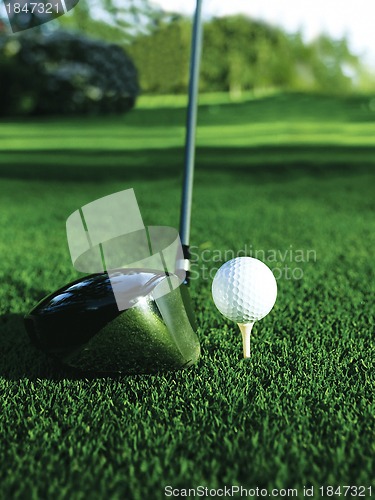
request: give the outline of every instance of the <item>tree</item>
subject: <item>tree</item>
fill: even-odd
[[[136,37],[132,44],[127,47],[127,50],[134,60],[139,72],[140,85],[144,93],[173,93],[186,92],[188,83],[191,28],[191,22],[183,18],[178,18],[171,22],[165,22],[156,30],[151,34],[143,34]]]
[[[142,33],[149,33],[153,31],[165,17],[164,11],[150,2],[150,0],[126,0],[125,2],[121,0],[80,0],[77,6],[69,13],[55,21],[61,27],[81,32],[87,35],[91,36],[122,45],[129,42]]]
[[[243,16],[238,15],[211,19],[205,23],[200,85],[203,92],[216,91],[228,91],[233,98],[239,97],[243,91],[261,88],[274,87],[284,89],[345,92],[350,90],[355,82],[372,81],[363,70],[359,58],[350,53],[347,40],[334,40],[323,34],[311,43],[305,43],[301,34],[287,35],[283,30]],[[81,32],[92,37],[122,45],[133,58],[139,71],[141,87],[145,93],[172,93],[187,91],[191,32],[191,20],[177,14],[164,12],[148,0],[81,0],[72,11],[50,23],[47,29],[64,28]]]
[[[240,96],[242,91],[261,87],[274,86],[286,86],[290,81],[293,70],[290,55],[291,50],[286,35],[280,30],[261,22],[252,20],[244,16],[231,16],[227,17],[214,19],[205,25],[205,41],[202,68],[202,87],[207,90],[228,90],[233,97]]]
[[[358,58],[350,53],[347,40],[344,38],[340,40],[333,40],[327,35],[322,34],[311,43],[312,57],[312,65],[316,79],[317,87],[321,89],[328,89],[335,88],[335,92],[344,92],[351,89],[352,85],[352,75],[358,71],[360,66],[360,62]]]
[[[133,62],[119,46],[98,40],[94,40],[83,35],[57,31],[50,33],[32,31],[17,37],[11,35],[0,38],[0,115],[33,114],[42,115],[124,113],[133,107],[139,90],[137,72]]]

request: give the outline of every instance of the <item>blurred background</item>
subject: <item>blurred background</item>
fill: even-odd
[[[10,16],[13,26],[24,31],[16,35],[11,34],[5,4],[0,12],[0,114],[8,116],[38,114],[120,113],[132,108],[138,95],[187,94],[191,23],[195,2],[132,0],[125,2],[113,0],[80,1],[71,11],[45,24],[37,26],[44,19],[36,13],[22,12]],[[290,3],[284,10],[274,2],[253,2],[246,8],[246,2],[233,2],[229,5],[219,0],[207,0],[204,6],[204,48],[200,89],[202,93],[226,92],[231,100],[241,99],[247,93],[282,91],[343,93],[371,91],[374,85],[375,51],[371,46],[371,27],[365,19],[371,19],[371,4],[363,0],[354,6],[342,7],[337,1],[324,6],[323,2]]]

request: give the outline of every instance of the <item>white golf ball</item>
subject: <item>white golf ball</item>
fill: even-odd
[[[227,318],[238,323],[245,324],[260,320],[268,314],[275,304],[277,293],[277,286],[275,278],[272,272],[264,263],[257,259],[249,257],[238,257],[227,262],[217,271],[212,284],[212,293],[214,302],[219,311]]]

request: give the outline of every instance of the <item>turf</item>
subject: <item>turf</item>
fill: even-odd
[[[374,312],[374,281],[373,250],[375,246],[374,208],[375,122],[371,96],[337,97],[276,94],[233,104],[221,96],[206,98],[201,104],[192,228],[193,264],[191,291],[199,327],[202,355],[198,365],[185,371],[149,376],[106,378],[79,377],[58,368],[31,346],[23,329],[23,315],[43,296],[79,276],[71,266],[65,235],[66,216],[87,202],[119,190],[134,186],[146,224],[178,225],[183,136],[184,108],[172,100],[144,99],[134,112],[124,117],[52,120],[6,121],[0,122],[0,254],[1,258],[0,317],[0,496],[4,498],[163,498],[166,484],[176,488],[204,486],[211,488],[233,485],[264,488],[297,488],[301,499],[303,486],[320,485],[365,485],[375,493]],[[251,361],[241,361],[241,343],[237,326],[221,317],[214,306],[209,292],[215,268],[238,251],[265,259],[278,279],[278,298],[274,310],[254,328]]]

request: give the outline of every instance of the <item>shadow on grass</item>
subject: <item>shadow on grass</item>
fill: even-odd
[[[55,380],[69,379],[73,380],[97,378],[98,375],[82,373],[62,366],[58,361],[48,357],[42,352],[35,348],[32,344],[25,329],[23,315],[19,314],[5,314],[0,317],[0,377],[10,380],[20,380],[26,378],[30,380],[44,379]]]
[[[34,150],[0,151],[0,177],[17,179],[97,182],[102,181],[121,180],[154,179],[179,177],[182,171],[183,161],[183,148],[178,148],[164,149],[134,150],[129,151],[119,150],[106,151],[100,150]],[[224,171],[228,173],[259,176],[277,176],[309,174],[314,175],[356,175],[361,172],[366,173],[375,166],[375,147],[324,145],[311,146],[295,145],[285,146],[262,146],[245,148],[227,147],[202,147],[197,149],[197,171]]]
[[[84,373],[64,366],[56,360],[49,357],[45,354],[34,347],[31,342],[25,329],[23,315],[17,314],[5,314],[0,317],[0,377],[10,380],[21,380],[25,378],[30,380],[45,379],[58,381],[63,379],[76,380],[102,378],[110,375],[113,378],[117,378],[121,375],[111,374],[106,374]]]
[[[0,376],[7,379],[18,380],[26,377],[32,379],[40,378],[43,374],[47,374],[49,370],[48,362],[43,354],[36,350],[31,344],[24,327],[23,320],[23,316],[19,314],[5,314],[0,317]]]

